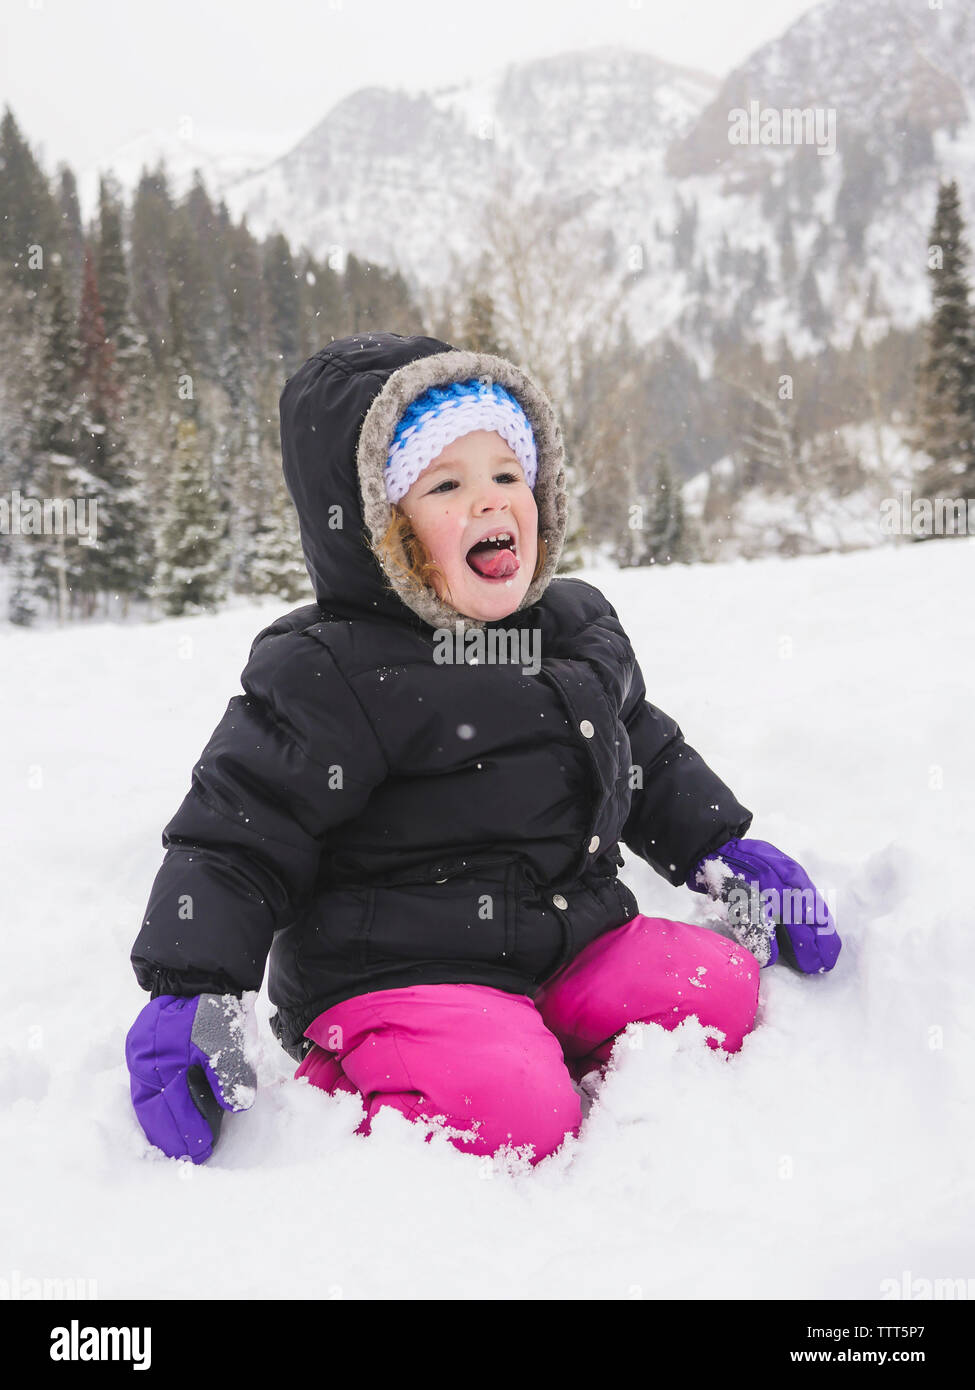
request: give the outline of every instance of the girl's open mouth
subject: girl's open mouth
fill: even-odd
[[[517,556],[514,538],[509,532],[499,532],[495,536],[477,543],[469,550],[466,557],[468,566],[481,578],[490,581],[509,580],[521,567]]]

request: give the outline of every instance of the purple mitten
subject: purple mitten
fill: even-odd
[[[249,1109],[255,1099],[256,1075],[245,1053],[244,1007],[234,995],[201,994],[193,997],[159,995],[144,1007],[127,1035],[125,1048],[134,1109],[149,1142],[171,1157],[190,1157],[195,1164],[205,1162],[211,1155],[222,1125],[223,1112]]]
[[[819,973],[831,970],[842,948],[829,907],[800,865],[774,846],[761,840],[732,839],[700,862],[687,878],[687,886],[697,892],[707,892],[729,903],[733,930],[739,942],[754,952],[762,965],[773,964],[781,951],[785,961],[804,973]],[[762,960],[763,942],[767,942],[767,958]]]

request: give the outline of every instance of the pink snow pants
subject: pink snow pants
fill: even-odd
[[[572,1082],[607,1062],[618,1034],[631,1022],[655,1023],[671,1030],[690,1014],[724,1032],[722,1042],[708,1036],[708,1046],[736,1053],[753,1025],[758,1005],[759,965],[752,953],[712,931],[690,924],[639,915],[596,939],[530,997],[475,984],[433,984],[381,990],[350,998],[321,1013],[305,1031],[313,1044],[294,1074],[329,1093],[342,1091],[361,1094],[367,1113],[357,1132],[368,1134],[372,1117],[381,1106],[393,1106],[409,1119],[441,1117],[452,1130],[474,1133],[468,1138],[448,1136],[457,1149],[478,1155],[491,1155],[503,1146],[533,1145],[532,1163],[556,1151],[568,1133],[577,1134],[582,1118],[580,1098]]]

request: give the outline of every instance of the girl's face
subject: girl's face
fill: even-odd
[[[440,566],[447,586],[438,574],[432,578],[436,593],[464,615],[488,621],[505,617],[516,609],[530,586],[537,559],[537,506],[518,459],[506,442],[496,431],[475,430],[453,441],[433,460],[399,502],[430,559]],[[511,537],[500,549],[483,547],[471,554],[471,548],[486,538],[502,534]],[[477,564],[489,573],[478,573]]]

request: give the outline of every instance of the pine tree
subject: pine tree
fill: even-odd
[[[78,299],[83,273],[84,247],[84,233],[75,177],[70,167],[62,163],[59,167],[59,179],[57,191],[57,202],[60,220],[60,232],[61,266],[64,276],[64,291],[68,296],[73,312],[77,313]]]
[[[933,299],[933,313],[926,330],[924,353],[919,372],[914,434],[917,446],[932,459],[919,480],[922,490],[931,497],[944,490],[975,496],[975,331],[965,270],[970,254],[965,237],[956,182],[941,183],[931,239],[932,248],[939,248],[940,265],[929,266]]]
[[[299,364],[301,328],[301,290],[298,272],[287,239],[279,233],[265,241],[262,253],[262,271],[271,317],[270,328],[272,347],[281,362],[284,375],[290,375]]]
[[[122,212],[117,188],[112,181],[102,176],[99,186],[98,236],[96,254],[96,271],[98,287],[103,313],[105,335],[116,344],[127,317],[129,290],[123,243]]]
[[[32,537],[11,537],[9,588],[7,602],[7,618],[13,624],[25,627],[32,626],[42,611],[43,599],[38,580],[35,561],[31,548]]]
[[[318,263],[312,255],[303,251],[300,263],[299,280],[301,300],[299,359],[303,359],[319,349],[333,337],[340,336],[340,325],[344,322],[343,293],[343,277],[327,263]]]
[[[30,626],[42,612],[44,598],[43,587],[35,546],[42,538],[20,532],[11,514],[9,534],[0,533],[0,556],[8,572],[7,618],[19,626]],[[0,412],[0,458],[5,493],[9,484],[11,509],[16,501],[16,495],[31,497],[37,496],[33,469],[34,462],[29,443],[30,422],[19,398],[11,389],[7,377],[0,377],[3,393]],[[19,346],[18,363],[28,372],[36,360],[38,335],[31,332]],[[1,316],[0,327],[6,327]]]
[[[81,366],[81,351],[60,265],[53,267],[40,323],[36,376],[36,391],[33,403],[31,447],[35,484],[40,495],[75,502],[84,494],[80,464],[80,402],[77,392]],[[84,542],[63,533],[33,539],[32,548],[38,592],[55,601],[59,623],[68,618],[68,591],[72,557],[69,553]]]
[[[0,495],[8,497],[12,506],[15,491],[24,492],[26,462],[29,455],[26,392],[24,388],[25,368],[29,373],[32,332],[24,309],[22,314],[17,312],[18,301],[22,298],[12,267],[0,259],[0,300],[6,311],[0,314]],[[23,564],[22,553],[26,553],[27,539],[18,535],[11,516],[10,534],[0,528],[0,563],[7,574],[7,616],[18,623],[29,624],[37,614],[37,604],[32,598],[23,604],[19,596],[23,583]],[[13,362],[17,362],[17,371],[10,369]]]
[[[382,266],[365,261],[349,253],[341,283],[342,293],[341,332],[353,332],[364,329],[385,328],[392,323],[398,324],[397,330],[405,334],[423,331],[420,319],[406,283],[401,274],[385,270]]]
[[[95,273],[93,252],[86,253],[79,335],[81,346],[80,384],[83,404],[79,463],[82,479],[97,499],[97,542],[71,553],[81,562],[72,567],[75,589],[83,596],[84,616],[92,615],[98,594],[122,597],[124,613],[131,598],[146,596],[151,578],[153,560],[145,482],[132,456],[120,422],[121,391],[115,368],[113,345],[106,339],[101,301]]]
[[[458,344],[471,351],[506,356],[497,334],[495,304],[489,292],[474,288],[468,296],[458,335]]]
[[[16,284],[30,295],[28,305],[32,309],[37,302],[37,290],[45,283],[54,255],[59,249],[60,213],[44,173],[23,136],[10,109],[6,107],[0,125],[0,258],[9,269]]]
[[[178,424],[170,470],[171,482],[168,513],[160,534],[160,560],[153,592],[170,616],[208,612],[227,594],[227,567],[226,522],[195,423],[187,418]]]
[[[262,457],[262,436],[258,398],[260,393],[258,364],[261,358],[262,319],[266,304],[252,297],[254,288],[263,288],[257,249],[245,227],[232,236],[229,243],[230,261],[225,268],[228,321],[227,345],[220,365],[220,382],[226,397],[227,409],[218,424],[219,466],[215,483],[229,513],[230,587],[232,592],[250,593],[258,530],[269,505],[266,469]]]
[[[133,202],[131,218],[131,303],[135,322],[148,341],[149,348],[161,372],[165,367],[166,341],[170,331],[169,310],[169,276],[173,211],[164,166],[160,165],[154,172],[143,171]]]
[[[256,594],[275,594],[290,603],[304,597],[310,600],[311,596],[308,573],[304,562],[297,514],[282,480],[272,490],[269,508],[257,538],[256,553],[252,574],[252,592]]]
[[[666,564],[688,560],[687,530],[681,488],[675,477],[669,456],[661,452],[657,456],[643,564]]]
[[[10,593],[10,617],[23,624],[40,615],[45,604],[56,605],[60,620],[66,616],[65,548],[81,543],[67,537],[56,519],[57,515],[69,526],[72,499],[78,492],[73,467],[77,450],[76,400],[77,354],[73,308],[64,289],[66,278],[58,251],[51,255],[45,282],[40,284],[31,319],[14,327],[5,315],[0,322],[0,490],[19,493],[21,500],[33,499],[43,508],[47,498],[54,502],[55,516],[47,510],[45,527],[37,533],[14,531],[0,546],[0,557],[12,561],[13,588]],[[3,274],[12,300],[20,293]],[[16,370],[1,370],[10,363]]]
[[[171,317],[179,317],[181,347],[186,359],[186,367],[201,384],[204,378],[216,381],[227,324],[226,298],[221,282],[221,265],[228,259],[226,243],[230,229],[216,213],[200,175],[197,170],[192,187],[173,212],[167,260],[167,293]]]
[[[117,415],[150,515],[158,515],[164,487],[163,461],[167,452],[166,441],[178,415],[172,421],[162,402],[162,386],[164,379],[160,374],[146,335],[136,322],[132,299],[132,291],[125,257],[110,252],[103,258],[111,284],[113,332],[106,327],[106,336],[112,348],[115,379],[118,387]],[[106,220],[100,224],[100,248],[115,247],[115,236],[121,236],[122,209],[111,203],[106,209]],[[146,534],[147,550],[152,551],[151,534]]]

